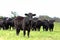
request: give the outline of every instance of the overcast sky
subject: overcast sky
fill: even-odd
[[[24,16],[25,13],[27,13],[31,12],[36,14],[36,16],[43,15],[47,15],[51,17],[60,17],[60,0],[0,0],[0,15],[3,16],[11,16],[11,11],[14,11],[18,13],[19,15]]]

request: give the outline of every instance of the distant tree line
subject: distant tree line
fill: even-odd
[[[52,20],[50,19],[55,20],[55,22],[60,22],[60,18],[56,17],[53,17],[53,18],[46,15],[40,15],[39,18],[39,20],[44,20],[44,19],[48,20]]]

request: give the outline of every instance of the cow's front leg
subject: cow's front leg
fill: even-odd
[[[21,28],[16,28],[16,34],[19,35],[20,29]]]
[[[28,31],[27,36],[29,37],[30,32],[30,28],[26,31]]]

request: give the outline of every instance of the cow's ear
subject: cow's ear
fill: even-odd
[[[36,16],[36,14],[33,14],[33,16]]]
[[[29,15],[25,13],[25,16],[27,16]]]

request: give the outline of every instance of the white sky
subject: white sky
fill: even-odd
[[[30,12],[38,14],[35,16],[43,15],[47,15],[51,17],[60,17],[60,0],[0,0],[0,15],[6,16],[10,16],[11,15],[11,11],[14,11],[18,13],[19,15],[24,16],[25,13],[29,13]]]

